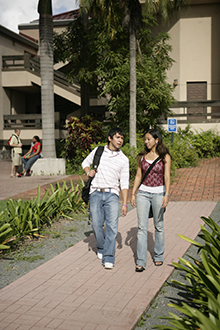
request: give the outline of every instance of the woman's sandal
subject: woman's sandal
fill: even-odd
[[[163,262],[161,261],[154,261],[154,265],[157,266],[162,266],[163,264]]]
[[[142,266],[136,266],[135,271],[138,272],[142,272],[146,269]]]

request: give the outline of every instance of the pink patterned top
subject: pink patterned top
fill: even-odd
[[[159,160],[154,166],[151,170],[142,184],[142,188],[145,188],[144,190],[146,190],[147,189],[143,186],[149,187],[152,187],[153,189],[157,187],[164,187],[164,162],[163,164],[162,160]],[[143,174],[143,177],[147,170],[150,166],[152,162],[151,161],[147,161],[143,156],[143,160],[142,158],[141,162],[142,176]]]

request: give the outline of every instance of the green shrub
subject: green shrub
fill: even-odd
[[[173,135],[173,142],[171,142],[171,134],[167,133],[164,134],[164,142],[169,148],[170,153],[172,158],[173,167],[176,168],[180,168],[193,166],[197,166],[198,164],[198,158],[199,158],[195,147],[192,142],[193,137],[193,133],[190,129],[190,128],[189,124],[183,131],[180,127],[177,133]]]
[[[211,129],[210,130],[198,132],[193,137],[192,143],[196,150],[200,158],[220,157],[220,137],[218,134],[217,130]]]
[[[130,178],[130,182],[133,182],[136,174],[137,168],[137,156],[139,152],[138,149],[134,148],[135,147],[130,147],[129,143],[123,145],[121,149],[123,153],[127,156],[129,160]]]
[[[191,256],[192,262],[189,261],[183,258],[179,258],[180,263],[172,263],[176,268],[185,271],[188,284],[185,284],[175,280],[171,280],[173,284],[183,289],[186,293],[188,299],[180,305],[174,304],[169,304],[170,307],[173,307],[181,313],[181,317],[169,312],[170,316],[163,319],[167,319],[172,326],[167,326],[159,325],[154,327],[155,329],[174,330],[187,329],[192,330],[196,329],[207,330],[216,330],[220,329],[220,265],[220,227],[210,218],[201,217],[211,230],[211,232],[207,230],[204,226],[201,226],[201,234],[198,236],[205,242],[202,244],[181,235],[178,235],[198,248],[198,253],[201,252],[199,261],[192,257]]]
[[[61,157],[66,158],[67,168],[67,173],[69,174],[81,170],[81,163],[84,158],[84,153],[87,151],[91,151],[91,145],[98,143],[106,139],[106,133],[104,129],[104,125],[100,122],[95,120],[88,115],[80,118],[73,117],[69,118],[68,122],[65,127],[67,130],[67,137],[63,140],[62,140],[60,145],[59,145]]]

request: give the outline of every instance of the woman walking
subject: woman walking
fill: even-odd
[[[138,223],[137,246],[137,251],[136,272],[141,272],[146,269],[147,257],[147,245],[148,223],[150,207],[152,206],[154,222],[155,232],[154,259],[154,266],[160,266],[163,264],[164,244],[164,239],[163,216],[165,207],[167,206],[169,201],[170,180],[171,157],[168,149],[164,144],[160,132],[156,129],[150,129],[145,135],[145,151],[140,153],[138,156],[138,165],[133,187],[132,192],[131,203],[133,207],[137,207]],[[155,163],[146,177],[144,178],[145,174],[151,165],[156,159]],[[136,197],[136,191],[138,191],[137,196],[137,200]]]

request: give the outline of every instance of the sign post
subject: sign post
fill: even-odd
[[[171,132],[171,144],[173,144],[174,137],[173,133],[175,132],[176,134],[177,130],[177,119],[175,118],[168,118],[168,132]]]

